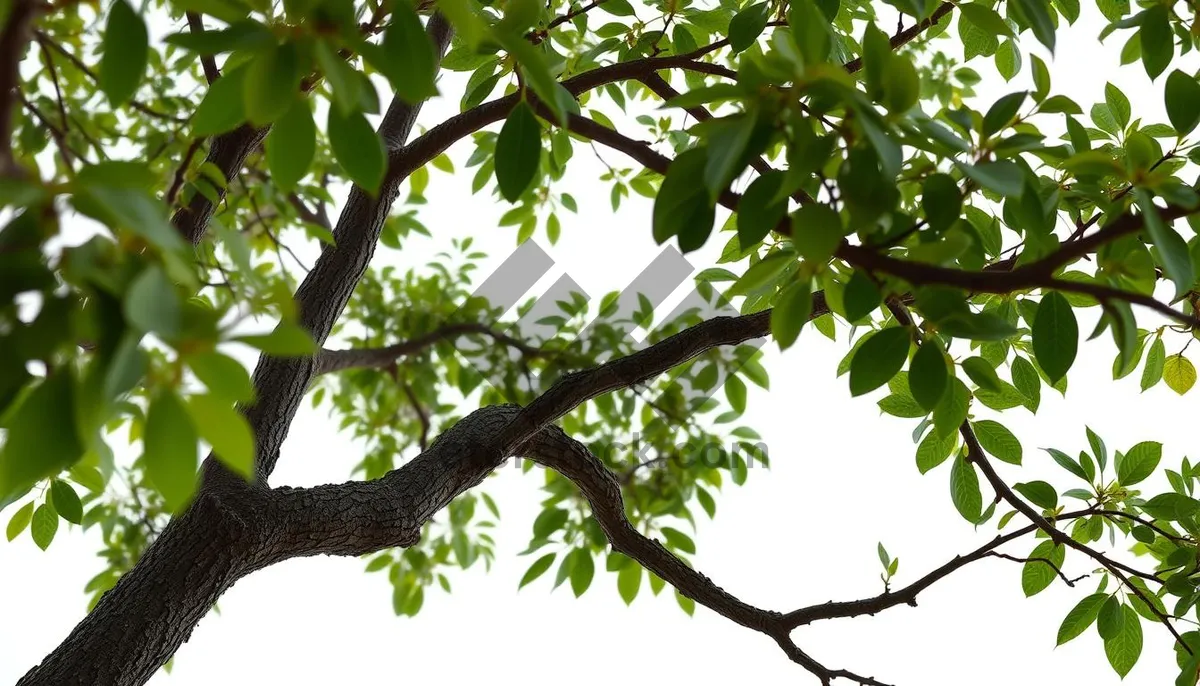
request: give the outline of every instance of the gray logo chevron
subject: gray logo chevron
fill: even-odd
[[[603,319],[639,350],[645,348],[653,330],[647,326],[646,315],[654,313],[679,287],[688,282],[696,270],[675,246],[667,246],[618,294],[613,312]],[[489,276],[473,291],[472,296],[486,299],[491,306],[506,314],[519,304],[540,280],[551,271],[555,263],[547,251],[532,239],[524,242]],[[599,316],[577,333],[563,331],[559,302],[590,301],[590,297],[569,274],[562,274],[505,333],[527,340],[549,340],[565,334],[585,339],[595,332],[599,324]],[[705,320],[719,316],[739,316],[738,310],[713,289],[694,287],[661,322],[668,323],[691,312]],[[717,382],[706,381],[702,389],[687,383],[682,389],[689,404],[709,397],[724,385],[729,376],[741,366],[740,360],[726,365],[717,365]],[[481,368],[479,360],[469,360],[473,367],[493,387],[504,394],[500,369]],[[757,350],[766,343],[760,338],[742,344]],[[649,334],[637,342],[633,333],[640,327]],[[514,362],[521,353],[509,350]],[[607,361],[609,355],[601,354],[597,362]],[[709,298],[702,294],[702,290],[711,291]]]

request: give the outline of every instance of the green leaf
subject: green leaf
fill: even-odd
[[[1097,624],[1097,630],[1102,639],[1109,639],[1121,634],[1125,618],[1122,603],[1115,595],[1109,597],[1102,606],[1099,612]]]
[[[1024,594],[1028,597],[1035,595],[1051,585],[1057,576],[1056,569],[1042,560],[1048,560],[1060,569],[1065,559],[1065,550],[1063,546],[1048,540],[1037,545],[1028,557],[1029,561],[1024,564],[1022,570],[1022,587]]]
[[[1016,356],[1011,364],[1011,370],[1013,385],[1026,400],[1025,405],[1031,412],[1036,412],[1040,404],[1040,392],[1042,381],[1033,364],[1023,357]]]
[[[113,107],[121,105],[131,98],[138,88],[146,69],[149,53],[147,28],[141,16],[124,0],[116,0],[111,7],[107,20],[103,44],[104,48],[98,75],[98,85]]]
[[[679,530],[669,527],[663,527],[661,531],[666,541],[667,545],[673,548],[689,554],[695,554],[696,550],[695,545],[691,538]]]
[[[386,61],[403,67],[389,70],[388,77],[399,98],[411,104],[416,104],[437,94],[435,79],[437,55],[433,44],[413,7],[407,3],[398,3],[392,6],[392,20],[385,31],[382,46]]]
[[[291,190],[306,175],[315,155],[317,131],[307,99],[297,99],[286,113],[276,121],[265,139],[266,157],[272,180],[284,190]]]
[[[1171,28],[1169,18],[1170,10],[1165,4],[1154,4],[1142,13],[1139,32],[1143,64],[1147,73],[1152,80],[1162,73],[1174,57],[1175,38]]]
[[[541,128],[533,111],[523,100],[513,109],[502,128],[496,143],[495,162],[495,176],[502,196],[510,202],[517,202],[533,181],[537,174],[541,153]]]
[[[1061,451],[1053,448],[1043,448],[1059,466],[1076,476],[1085,481],[1091,480],[1080,464]]]
[[[34,509],[34,502],[30,501],[16,511],[10,519],[6,528],[6,537],[9,542],[13,541],[21,534],[30,523]]]
[[[938,405],[946,390],[949,373],[946,359],[940,344],[931,340],[926,340],[920,346],[914,355],[910,364],[908,380],[913,398],[926,410],[933,411]]]
[[[855,270],[845,288],[843,299],[846,320],[850,322],[857,322],[879,307],[882,302],[882,295],[876,283],[861,270]]]
[[[64,519],[75,524],[81,524],[83,516],[82,503],[73,488],[67,483],[58,479],[53,479],[50,488],[50,498],[58,514]]]
[[[922,440],[918,447],[916,455],[917,466],[920,473],[924,474],[941,464],[951,455],[957,445],[958,436],[952,433],[947,436],[940,436],[932,430]]]
[[[953,460],[950,478],[951,497],[956,509],[968,522],[975,523],[979,521],[982,509],[982,496],[980,491],[978,478],[973,464],[967,462],[961,454]]]
[[[827,262],[834,253],[844,236],[844,228],[839,214],[829,206],[824,204],[808,204],[792,212],[792,241],[799,255],[812,262],[819,264]]]
[[[796,340],[804,324],[809,320],[812,310],[811,283],[806,278],[791,284],[782,292],[771,314],[771,324],[772,334],[782,350],[791,346]]]
[[[989,109],[982,120],[982,136],[989,137],[1006,127],[1016,116],[1027,95],[1025,91],[1005,95],[995,102]]]
[[[235,129],[245,121],[245,101],[243,95],[243,86],[247,70],[244,66],[224,72],[220,79],[211,84],[191,118],[192,131],[195,136],[210,136]]]
[[[1050,3],[1046,0],[1017,0],[1015,6],[1031,28],[1036,38],[1053,54],[1055,49],[1055,40],[1056,32],[1050,9]]]
[[[1018,166],[1010,160],[999,160],[971,165],[955,161],[956,166],[968,177],[980,184],[984,188],[1006,197],[1015,198],[1021,195],[1025,187],[1023,174]]]
[[[745,412],[747,397],[747,389],[744,383],[741,379],[735,376],[729,376],[724,383],[724,392],[733,410],[740,415]]]
[[[998,459],[1007,463],[1019,465],[1022,461],[1023,455],[1022,447],[1018,439],[1004,426],[994,420],[978,420],[971,424],[977,439],[984,450]]]
[[[159,266],[152,264],[145,268],[129,287],[124,300],[124,309],[126,320],[141,331],[157,334],[166,338],[173,338],[179,334],[182,324],[182,305],[174,286]]]
[[[1129,124],[1131,115],[1131,106],[1129,101],[1122,91],[1111,83],[1107,83],[1105,87],[1105,101],[1119,128],[1123,130]]]
[[[962,211],[962,196],[957,184],[949,175],[939,173],[928,176],[923,184],[921,203],[929,226],[935,231],[940,232],[946,230],[959,219]]]
[[[262,126],[273,122],[290,110],[298,95],[298,89],[302,75],[296,46],[291,43],[284,43],[259,53],[257,57],[247,65],[243,86],[244,109],[247,119],[256,126]]]
[[[197,432],[213,449],[220,461],[247,480],[254,479],[255,442],[254,436],[244,417],[232,407],[230,403],[210,394],[202,394],[189,397],[187,403],[187,409]]]
[[[1161,443],[1148,441],[1139,443],[1131,448],[1116,464],[1116,470],[1119,483],[1123,486],[1130,486],[1140,482],[1152,475],[1161,460],[1162,450]]]
[[[617,585],[620,596],[627,605],[631,604],[638,594],[642,578],[642,567],[638,564],[626,564],[618,573]]]
[[[738,204],[737,217],[737,226],[739,242],[743,249],[747,249],[764,239],[783,219],[787,212],[787,199],[778,197],[785,175],[782,171],[772,171],[755,179],[746,190]]]
[[[1197,372],[1192,362],[1181,354],[1177,354],[1166,357],[1163,367],[1163,377],[1169,388],[1181,395],[1185,394],[1195,385],[1197,378]]]
[[[1013,489],[1037,506],[1046,510],[1051,510],[1058,506],[1058,496],[1055,488],[1045,481],[1038,480],[1030,482],[1013,484]]]
[[[76,432],[76,384],[73,376],[68,369],[53,374],[36,385],[20,405],[6,412],[7,437],[0,449],[0,502],[7,503],[10,497],[18,496],[39,480],[55,475],[74,464],[83,456],[85,449]]]
[[[957,432],[967,417],[971,395],[970,391],[963,382],[955,377],[950,377],[949,387],[933,411],[934,431],[942,436],[952,435]]]
[[[884,95],[882,102],[891,112],[898,115],[909,111],[916,105],[920,97],[920,77],[910,59],[902,58],[890,59],[884,64],[883,73],[883,83]]]
[[[1141,188],[1135,188],[1134,193],[1145,221],[1145,227],[1156,248],[1161,262],[1167,275],[1176,286],[1176,299],[1189,291],[1196,279],[1188,246],[1182,237],[1163,220],[1149,193]]]
[[[1081,635],[1096,619],[1101,607],[1109,596],[1103,593],[1095,593],[1084,598],[1069,611],[1058,630],[1056,645],[1061,645]]]
[[[1175,493],[1163,493],[1152,498],[1141,506],[1144,512],[1154,518],[1170,521],[1178,521],[1190,518],[1200,512],[1200,502],[1190,497]]]
[[[1032,345],[1036,361],[1053,384],[1064,377],[1074,362],[1077,353],[1079,332],[1075,316],[1068,302],[1060,293],[1051,291],[1042,297],[1032,327]]]
[[[1140,383],[1141,390],[1145,391],[1157,384],[1163,377],[1165,366],[1165,346],[1160,336],[1156,337],[1148,351]]]
[[[679,154],[671,163],[654,202],[652,218],[653,237],[660,245],[678,234],[681,248],[685,253],[697,249],[704,243],[712,229],[715,218],[714,208],[709,204],[703,178],[707,155],[706,148],[693,148]]]
[[[855,354],[850,366],[850,378],[849,383],[852,396],[859,396],[878,388],[886,383],[901,370],[906,360],[911,343],[909,331],[904,327],[897,326],[880,330],[867,340]]]
[[[144,445],[143,459],[149,480],[162,495],[171,511],[178,512],[192,497],[196,484],[197,460],[197,436],[186,406],[172,389],[164,389],[153,396],[148,405],[143,433]]]
[[[214,394],[231,402],[250,403],[254,400],[255,390],[249,374],[239,361],[214,350],[195,354],[188,356],[187,363],[200,381]]]
[[[523,576],[519,584],[519,589],[524,587],[538,578],[546,572],[552,564],[557,554],[552,552],[545,555],[539,558],[531,565]]]
[[[58,529],[58,516],[53,507],[48,502],[36,508],[32,516],[31,523],[31,534],[36,545],[44,551],[49,547]]]
[[[1005,20],[992,9],[982,2],[961,3],[958,8],[966,19],[977,27],[993,35],[1015,37],[1014,32]]]
[[[563,527],[569,516],[566,510],[555,508],[549,508],[542,511],[535,520],[533,526],[533,533],[535,538],[541,539],[547,538],[556,531]]]
[[[1143,636],[1139,618],[1137,614],[1131,607],[1123,606],[1124,620],[1121,625],[1121,629],[1118,634],[1104,641],[1105,653],[1111,666],[1123,678],[1127,675],[1139,659],[1143,645]]]
[[[769,17],[769,5],[765,3],[759,3],[750,6],[736,13],[732,18],[729,24],[728,35],[729,43],[734,53],[742,52],[754,44],[767,25]]]
[[[594,577],[594,561],[589,550],[585,548],[578,548],[573,553],[577,559],[571,569],[570,576],[570,582],[573,593],[576,597],[580,597],[589,587]]]
[[[1200,82],[1195,78],[1179,70],[1174,70],[1167,78],[1164,92],[1166,109],[1169,121],[1179,136],[1184,136],[1191,132],[1200,121]]]
[[[975,356],[962,361],[961,366],[971,380],[975,382],[980,389],[993,392],[1000,392],[1004,383],[999,378],[991,364],[981,356]]]
[[[239,336],[232,339],[254,347],[270,355],[277,357],[302,357],[316,353],[316,346],[310,334],[298,325],[287,322],[282,322],[271,332],[267,334],[256,334]]]
[[[336,107],[329,107],[327,129],[330,147],[334,156],[353,182],[365,191],[373,195],[377,193],[383,180],[387,164],[387,155],[383,142],[360,111],[343,116]]]

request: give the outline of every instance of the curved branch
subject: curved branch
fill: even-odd
[[[905,587],[895,591],[887,591],[874,597],[850,601],[834,601],[798,609],[784,615],[783,622],[790,630],[821,620],[869,615],[900,605],[916,606],[918,594],[960,568],[989,556],[999,555],[995,549],[1009,542],[1025,536],[1038,530],[1038,525],[1030,524],[1022,528],[995,538],[979,548],[965,555],[958,556]],[[1066,521],[1093,514],[1094,510],[1086,509],[1060,515],[1055,521]]]
[[[890,40],[891,48],[895,50],[912,41],[934,25],[955,8],[954,3],[946,2],[937,7],[930,17],[892,36]],[[855,73],[863,68],[862,58],[860,57],[847,62],[844,67],[848,73]]]
[[[354,348],[338,350],[324,349],[317,355],[314,375],[362,367],[382,367],[393,363],[398,359],[421,351],[441,341],[473,334],[488,336],[497,343],[512,347],[528,357],[544,356],[544,351],[483,324],[475,323],[446,324],[430,333],[384,347],[368,348]]]

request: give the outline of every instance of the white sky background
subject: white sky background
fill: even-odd
[[[319,558],[291,560],[246,577],[220,600],[221,614],[207,616],[177,655],[173,674],[154,677],[153,684],[461,682],[507,677],[530,684],[688,681],[699,682],[816,683],[768,639],[698,606],[694,619],[682,614],[668,591],[655,599],[646,585],[629,609],[616,595],[615,576],[600,569],[589,593],[576,600],[565,585],[551,594],[549,574],[518,593],[516,584],[533,558],[515,556],[525,547],[540,498],[538,477],[505,468],[485,485],[501,505],[497,563],[487,575],[480,566],[452,575],[453,594],[431,589],[417,619],[395,618],[385,575],[365,575],[359,558]],[[900,561],[898,587],[992,538],[995,519],[975,533],[950,504],[948,463],[922,477],[914,467],[913,421],[881,416],[872,398],[853,399],[834,369],[848,347],[844,327],[836,344],[807,328],[795,348],[782,355],[772,342],[765,347],[772,391],[751,387],[747,418],[768,444],[774,468],[753,470],[744,487],[726,487],[713,522],[700,521],[696,567],[732,593],[758,606],[785,611],[824,600],[868,597],[881,591],[875,545],[880,540]],[[801,647],[822,662],[904,685],[1047,683],[1116,684],[1094,630],[1055,650],[1056,628],[1067,611],[1097,584],[1093,576],[1072,589],[1058,583],[1032,599],[1023,598],[1019,564],[993,559],[971,564],[922,593],[919,608],[897,607],[877,616],[820,623],[795,634]],[[1136,373],[1117,383],[1110,380],[1114,347],[1108,335],[1082,346],[1066,400],[1046,388],[1037,418],[1018,408],[1003,415],[1024,445],[1026,467],[999,466],[1010,482],[1045,477],[1061,489],[1077,485],[1037,447],[1057,447],[1072,455],[1085,447],[1084,424],[1096,429],[1114,450],[1146,439],[1164,442],[1164,466],[1174,466],[1195,444],[1194,426],[1183,420],[1196,398],[1176,396],[1162,384],[1140,395]],[[49,551],[41,552],[26,535],[0,550],[0,683],[12,683],[61,641],[85,613],[84,583],[100,569],[98,534],[64,524]],[[650,202],[634,195],[615,217],[587,146],[579,146],[564,186],[581,202],[579,215],[560,214],[565,229],[558,246],[547,246],[557,265],[537,288],[541,290],[567,272],[593,297],[624,286],[659,252],[650,236]],[[468,194],[469,174],[461,171],[469,144],[451,151],[461,172],[451,180],[436,170],[419,216],[437,238],[410,241],[400,253],[381,248],[375,263],[418,267],[455,237],[471,235],[488,254],[477,283],[513,249],[514,228],[493,228],[508,205]],[[1145,122],[1165,122],[1160,83],[1151,85],[1140,64],[1119,68],[1120,33],[1102,47],[1094,41],[1102,25],[1091,3],[1085,3],[1083,19],[1059,36],[1059,54],[1050,61],[1054,93],[1069,95],[1087,109],[1102,98],[1105,80],[1122,87]],[[298,486],[343,481],[362,452],[306,401],[291,431],[272,483]],[[1170,684],[1176,674],[1169,636],[1161,626],[1144,625],[1146,647],[1127,684]],[[970,63],[987,79],[980,102],[1032,85],[1028,67],[1009,85],[1002,84],[989,59]],[[456,111],[461,81],[422,112],[426,127]],[[703,269],[724,243],[724,235],[688,260]],[[1094,565],[1073,552],[1064,567],[1071,577],[1093,570]],[[1024,557],[1035,543],[1027,538],[1006,550]],[[613,166],[634,166],[615,151],[602,152]],[[667,313],[688,290],[685,285],[658,312]],[[310,264],[316,244],[303,253]]]

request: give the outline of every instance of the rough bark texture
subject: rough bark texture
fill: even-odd
[[[219,596],[243,575],[289,556],[279,549],[295,550],[280,543],[287,538],[287,528],[273,524],[275,519],[292,522],[286,506],[320,505],[276,496],[265,484],[316,366],[313,358],[273,358],[263,355],[253,375],[259,402],[245,412],[256,437],[258,480],[245,485],[210,457],[206,462],[197,499],[187,512],[169,525],[130,572],[126,574],[58,648],[18,683],[23,684],[143,684],[172,656]],[[319,345],[324,342],[371,259],[383,225],[403,178],[390,173],[376,197],[356,188],[351,191],[335,231],[336,246],[328,246],[295,295],[301,320]],[[232,178],[267,131],[246,127],[214,140],[208,157]],[[397,147],[409,136],[421,108],[394,99],[379,128],[384,140]],[[207,201],[179,211],[173,220],[177,228],[193,243],[199,242],[214,208]],[[441,15],[434,15],[426,28],[441,56],[449,44],[451,29]],[[389,545],[411,544],[415,538],[410,534],[394,539]],[[337,512],[313,513],[312,520],[327,516],[337,522]]]

